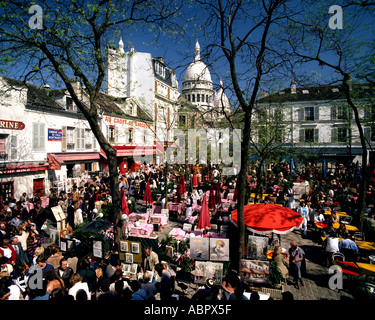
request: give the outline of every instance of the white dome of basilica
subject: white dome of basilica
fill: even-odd
[[[188,67],[184,75],[184,79],[183,82],[190,81],[206,81],[212,83],[210,72],[208,68],[205,63],[200,60],[200,46],[197,40],[195,47],[195,56],[194,60]]]

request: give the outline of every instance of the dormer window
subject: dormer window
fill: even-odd
[[[157,74],[164,78],[165,76],[165,66],[158,61],[155,61],[155,70]]]
[[[129,104],[128,107],[128,113],[129,115],[133,115],[133,108],[134,110],[133,104]]]
[[[75,111],[73,100],[71,97],[66,97],[66,110]]]

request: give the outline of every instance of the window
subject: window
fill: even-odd
[[[108,129],[108,139],[110,143],[114,143],[115,141],[116,135],[115,133],[116,129],[115,131],[115,126],[109,126]]]
[[[305,142],[314,142],[314,129],[305,129]]]
[[[317,143],[319,140],[319,133],[318,129],[314,128],[303,128],[305,129],[300,129],[300,133],[299,142],[304,143],[304,142],[309,143]],[[281,140],[282,138],[282,134],[280,138]]]
[[[0,191],[3,196],[3,200],[7,200],[9,201],[14,198],[14,185],[13,181],[9,181],[11,182],[4,182],[0,184]]]
[[[17,136],[12,135],[11,137],[10,135],[9,151],[10,149],[10,159],[12,160],[16,160],[17,158],[18,153],[17,142]]]
[[[43,123],[33,123],[32,126],[32,149],[35,151],[44,151],[45,149],[45,124]]]
[[[350,129],[349,129],[345,127],[334,127],[336,128],[332,128],[331,138],[332,142],[346,143],[349,142],[350,136],[351,134]]]
[[[197,102],[200,102],[200,94],[197,94]]]
[[[85,142],[84,147],[86,149],[91,149],[93,148],[93,144],[94,138],[93,140],[93,135],[90,129],[85,129],[84,144]]]
[[[84,149],[85,145],[84,146],[85,138],[85,129],[83,128],[76,128],[76,148],[77,150],[81,150]]]
[[[331,119],[334,120],[348,120],[349,113],[348,112],[348,108],[345,106],[333,106],[331,109]]]
[[[192,102],[195,102],[195,96],[196,95],[192,94]]]
[[[133,104],[129,104],[128,109],[128,114],[133,115]]]
[[[73,127],[67,127],[67,149],[69,150],[73,150],[75,147],[75,128]]]
[[[309,107],[305,108],[305,120],[310,121],[314,121],[314,107]]]
[[[319,109],[316,105],[315,107],[302,107],[299,111],[299,120],[302,121],[317,121],[319,118]]]
[[[134,129],[130,128],[128,133],[128,137],[129,143],[132,143],[133,141],[133,130]]]
[[[7,135],[0,135],[0,160],[7,160],[8,158],[8,156],[6,148]]]
[[[337,131],[337,138],[338,142],[346,142],[348,138],[348,133],[346,128],[338,128]]]
[[[185,126],[186,124],[186,116],[184,115],[180,115],[179,118],[179,125],[181,126]]]
[[[73,100],[71,97],[66,97],[66,109],[72,111],[74,111],[75,110]]]
[[[190,95],[186,96],[188,97],[188,101],[191,101],[191,96]]]

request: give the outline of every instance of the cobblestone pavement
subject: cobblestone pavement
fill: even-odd
[[[291,282],[284,286],[284,292],[290,292],[293,296],[293,300],[320,300],[334,300],[338,301],[354,299],[350,291],[345,289],[345,279],[343,290],[333,290],[328,287],[328,283],[331,276],[329,273],[328,268],[322,265],[322,259],[321,244],[317,241],[318,239],[316,231],[310,227],[308,231],[307,237],[302,237],[301,232],[297,230],[281,236],[281,246],[287,250],[290,246],[290,242],[294,241],[305,251],[306,259],[306,274],[304,278],[305,286],[301,286],[297,290]],[[168,224],[166,225],[157,233],[160,238],[164,238],[173,228],[182,227],[184,222],[182,217],[178,218],[171,218]],[[187,298],[191,298],[198,288],[198,285],[193,283],[183,290],[179,290]],[[48,227],[53,227],[50,223]]]
[[[306,258],[306,273],[304,277],[305,286],[299,286],[299,289],[296,289],[291,281],[284,287],[284,292],[290,292],[293,296],[294,300],[302,300],[307,301],[316,300],[320,301],[325,300],[335,300],[337,301],[350,300],[354,299],[351,293],[345,287],[345,276],[344,279],[344,286],[343,290],[333,290],[328,287],[329,279],[331,276],[327,267],[323,266],[322,259],[321,245],[318,241],[318,233],[311,227],[309,227],[307,236],[302,238],[301,231],[297,230],[281,236],[281,246],[286,249],[289,249],[291,241],[295,241],[305,252]],[[170,222],[159,231],[159,236],[163,237],[169,233],[174,227],[182,227],[183,219],[170,219]],[[188,298],[197,290],[198,286],[193,284],[185,291]]]

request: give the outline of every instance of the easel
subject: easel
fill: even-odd
[[[60,237],[64,239],[67,234],[66,222],[66,218],[62,208],[60,207],[62,206],[54,206],[56,207],[52,207],[51,210],[53,213],[57,223],[57,229],[60,233]]]

